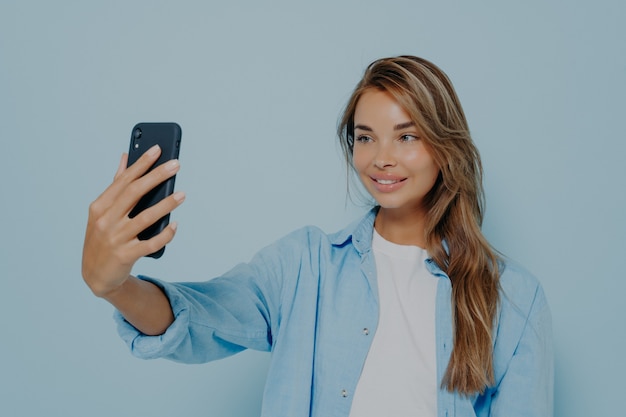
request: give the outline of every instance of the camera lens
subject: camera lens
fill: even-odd
[[[142,135],[142,130],[140,128],[136,128],[133,133],[134,140],[135,139],[139,139]]]

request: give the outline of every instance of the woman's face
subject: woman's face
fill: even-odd
[[[389,93],[375,89],[368,89],[360,98],[355,109],[354,122],[355,126],[353,156],[354,167],[366,189],[383,209],[399,210],[413,213],[424,211],[423,200],[436,182],[439,172],[439,168],[433,159],[421,137],[421,133],[407,113]]]

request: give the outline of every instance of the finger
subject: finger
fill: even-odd
[[[126,220],[120,224],[120,233],[124,234],[123,240],[130,240],[134,238],[141,232],[155,223],[160,219],[170,213],[184,202],[186,196],[184,193],[179,191],[164,199],[155,205],[144,210],[131,219]]]
[[[114,177],[114,180],[118,178],[125,170],[127,165],[128,159],[128,155],[127,153],[123,153],[116,173]]]
[[[113,198],[111,189],[113,184],[111,184],[100,194],[96,200],[94,200],[90,206],[90,216],[98,217],[102,213],[110,206],[111,202],[110,200]],[[117,170],[114,176],[114,182],[116,181],[126,168],[128,157],[128,153],[123,153],[120,160]]]
[[[134,256],[138,259],[158,251],[172,241],[176,233],[177,227],[178,226],[177,222],[171,222],[162,232],[150,239],[146,240],[142,240],[136,239],[134,245],[131,250]]]
[[[137,159],[133,164],[123,171],[120,175],[120,179],[124,179],[127,182],[131,182],[136,179],[144,175],[148,171],[150,167],[154,165],[161,153],[161,149],[159,145],[155,145],[150,148]]]
[[[173,176],[179,171],[180,167],[178,160],[171,160],[159,166],[149,173],[135,180],[131,183],[127,185],[118,197],[115,206],[110,207],[114,216],[127,216],[143,196],[149,192],[157,186]]]
[[[156,145],[146,151],[131,167],[126,168],[128,157],[127,153],[122,155],[114,180],[94,202],[90,205],[90,215],[99,216],[111,207],[121,194],[133,180],[143,175],[154,163],[159,157],[161,151],[160,146]]]

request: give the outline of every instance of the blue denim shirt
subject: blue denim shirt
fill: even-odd
[[[371,211],[363,219],[330,236],[312,226],[294,232],[262,250],[248,263],[238,265],[221,277],[201,283],[168,283],[144,277],[161,287],[169,298],[175,317],[174,322],[162,336],[147,336],[140,333],[117,313],[118,331],[135,355],[142,358],[162,357],[186,363],[199,363],[226,357],[248,348],[272,352],[262,411],[262,417],[347,417],[360,374],[377,327],[378,317],[378,295],[374,259],[371,247],[375,211]],[[552,415],[553,367],[550,312],[541,286],[535,278],[519,266],[507,262],[501,276],[501,303],[495,332],[494,351],[495,385],[482,394],[468,397],[440,389],[438,393],[438,417],[459,417],[546,417]],[[427,269],[439,278],[436,305],[437,374],[440,382],[445,372],[453,344],[453,331],[450,280],[432,260],[427,260]]]

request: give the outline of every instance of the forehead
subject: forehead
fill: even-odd
[[[372,88],[367,90],[361,95],[356,104],[354,116],[355,125],[362,124],[372,124],[383,125],[387,124],[394,125],[411,121],[411,117],[401,105],[389,92]]]

